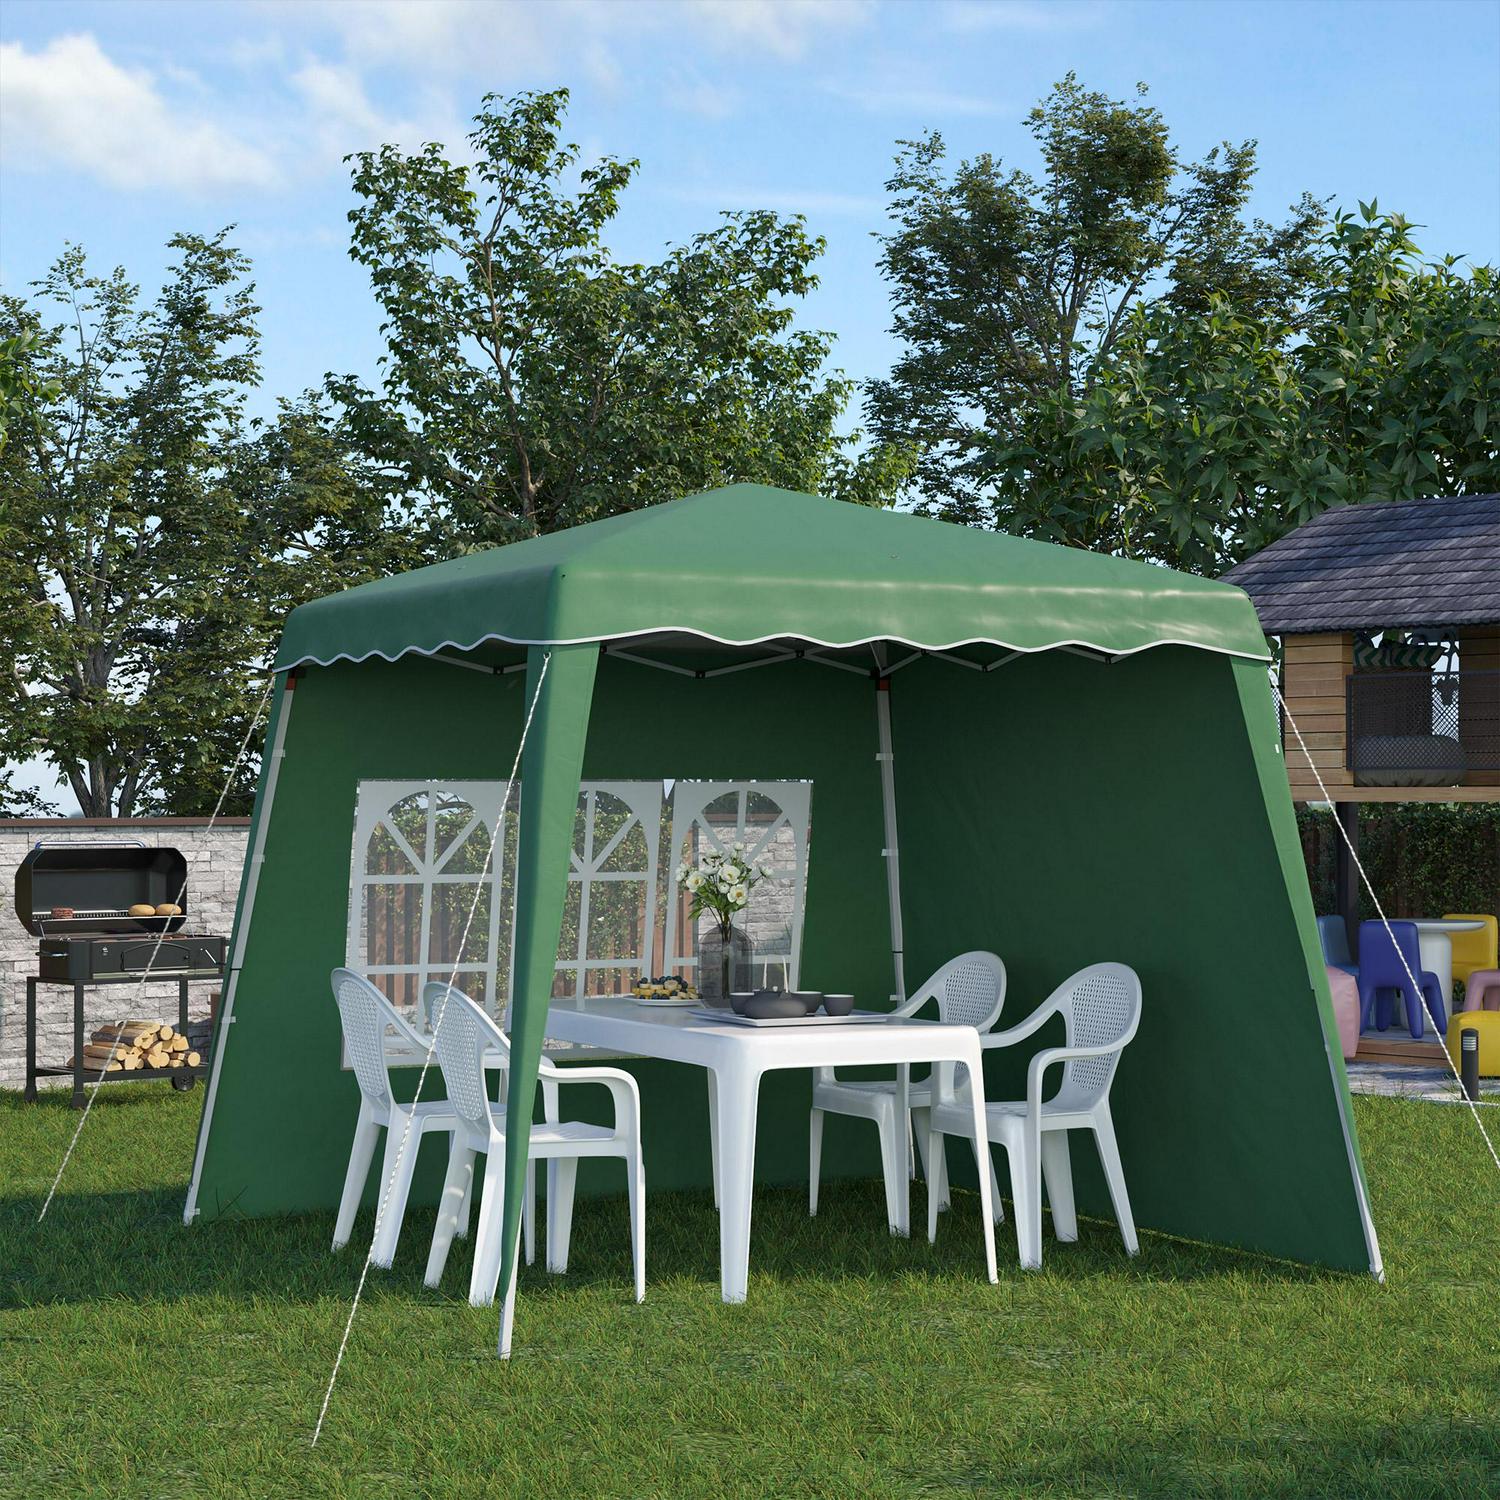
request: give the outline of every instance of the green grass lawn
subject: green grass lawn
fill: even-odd
[[[1500,1187],[1466,1111],[1394,1100],[1356,1101],[1389,1281],[1324,1273],[1144,1234],[1140,1258],[1127,1262],[1111,1225],[1085,1222],[1077,1245],[1045,1243],[1045,1270],[1021,1274],[1009,1224],[1000,1231],[1001,1283],[984,1282],[974,1197],[961,1194],[935,1248],[887,1235],[878,1185],[827,1185],[822,1215],[809,1222],[800,1193],[758,1194],[748,1304],[718,1303],[716,1221],[706,1197],[662,1194],[649,1199],[648,1301],[630,1302],[624,1200],[580,1201],[569,1276],[524,1275],[512,1363],[493,1359],[497,1316],[466,1306],[467,1247],[456,1246],[442,1294],[420,1286],[429,1213],[413,1213],[395,1270],[371,1276],[320,1446],[308,1443],[359,1270],[359,1251],[329,1254],[331,1216],[181,1225],[180,1214],[202,1094],[126,1084],[101,1096],[46,1223],[33,1220],[77,1118],[58,1095],[32,1106],[0,1094],[0,1496],[573,1497],[1194,1496],[1479,1497],[1500,1494]]]

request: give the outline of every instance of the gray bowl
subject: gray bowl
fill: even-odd
[[[812,991],[788,991],[789,998],[799,1001],[803,1005],[805,1014],[811,1015],[816,1013],[823,1001],[824,997],[822,992]]]
[[[766,1020],[775,1019],[788,1019],[805,1016],[807,1012],[803,1002],[787,994],[765,992],[754,995],[745,1005],[742,1014],[752,1019]]]
[[[847,1016],[851,1014],[854,1008],[854,996],[847,994],[824,994],[823,999],[823,1008],[829,1016]]]
[[[730,993],[730,1006],[736,1014],[744,1015],[746,1004],[756,997],[757,992],[751,991]]]

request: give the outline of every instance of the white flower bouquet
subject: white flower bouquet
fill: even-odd
[[[728,852],[713,848],[704,853],[698,863],[682,862],[676,869],[676,884],[691,897],[689,916],[694,923],[705,913],[711,915],[718,928],[726,980],[723,1000],[727,1004],[727,974],[734,918],[748,906],[752,890],[770,874],[766,869],[752,866],[746,858],[744,844],[736,841]]]

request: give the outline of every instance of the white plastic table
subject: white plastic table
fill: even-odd
[[[979,1034],[974,1027],[907,1019],[798,1027],[746,1027],[695,1017],[685,1008],[644,1007],[617,996],[554,1001],[548,1010],[547,1037],[633,1055],[688,1063],[708,1069],[716,1199],[720,1216],[721,1294],[726,1303],[744,1302],[747,1285],[756,1124],[760,1075],[772,1069],[881,1064],[898,1066],[898,1092],[906,1088],[910,1063],[961,1063],[978,1086],[969,1090],[973,1103],[975,1140],[986,1140]],[[989,1281],[998,1281],[989,1172],[978,1172],[982,1223]],[[897,1179],[903,1204],[908,1180],[906,1133],[898,1129]],[[905,1232],[909,1210],[903,1207],[899,1232]]]
[[[1476,920],[1420,919],[1412,921],[1417,930],[1422,968],[1433,973],[1439,981],[1445,1013],[1451,1008],[1453,983],[1451,934],[1455,932],[1483,930],[1484,923]]]

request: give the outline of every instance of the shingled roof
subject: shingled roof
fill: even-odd
[[[1329,510],[1228,571],[1222,579],[1245,590],[1254,603],[1264,631],[1274,635],[1332,631],[1457,626],[1500,623],[1500,495],[1492,494],[1351,505]]]

